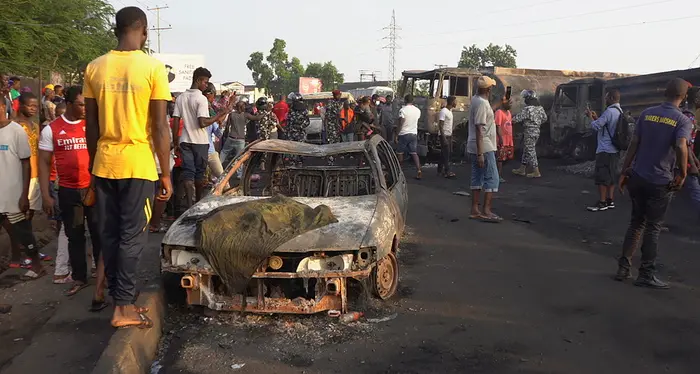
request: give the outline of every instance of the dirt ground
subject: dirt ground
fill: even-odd
[[[630,210],[629,200],[620,197],[616,211],[590,213],[584,208],[596,200],[591,180],[553,170],[555,165],[544,163],[544,178],[535,181],[508,176],[495,201],[495,210],[507,219],[502,224],[487,224],[468,220],[470,199],[452,194],[470,186],[466,167],[457,168],[458,178],[452,181],[439,178],[430,170],[424,171],[423,181],[409,181],[409,233],[403,239],[400,252],[401,282],[398,295],[387,303],[373,302],[367,303],[368,318],[383,318],[382,323],[366,319],[346,325],[326,316],[262,316],[210,312],[195,308],[172,308],[158,360],[154,363],[152,373],[398,373],[696,373],[700,362],[700,300],[697,289],[700,285],[698,216],[691,211],[683,192],[674,201],[668,215],[669,232],[662,235],[660,248],[661,278],[671,282],[671,291],[646,290],[612,280]]]
[[[94,288],[90,287],[71,297],[67,297],[62,294],[70,285],[56,285],[52,283],[53,261],[43,263],[48,266],[48,275],[36,281],[21,281],[20,277],[25,271],[21,269],[9,269],[0,275],[0,302],[13,305],[11,313],[0,315],[0,344],[3,348],[0,352],[0,372],[4,374],[44,373],[49,366],[54,372],[68,374],[82,374],[90,372],[99,358],[105,346],[115,330],[110,326],[111,307],[99,313],[90,313],[88,309]],[[149,239],[149,247],[142,255],[138,271],[140,285],[146,285],[159,280],[159,254],[158,250],[162,235],[151,235]],[[32,222],[37,241],[42,245],[41,251],[55,258],[56,252],[56,239],[49,223],[41,213]],[[4,230],[0,235],[0,248],[9,250],[9,239]]]
[[[0,278],[0,292],[2,296],[2,303],[8,303],[13,305],[12,313],[5,315],[0,315],[0,344],[5,348],[0,351],[0,369],[32,341],[25,341],[25,336],[30,336],[52,316],[56,306],[53,301],[36,301],[29,298],[25,291],[32,284],[21,281],[20,277],[26,271],[21,269],[9,269]],[[45,215],[39,211],[31,222],[40,251],[55,257],[55,233]],[[0,229],[0,247],[5,255],[9,258],[11,245],[9,235],[4,229]],[[45,265],[49,266],[54,262],[45,262]]]

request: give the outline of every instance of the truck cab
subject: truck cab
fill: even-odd
[[[585,78],[562,84],[557,87],[549,116],[549,137],[555,152],[561,156],[566,156],[578,160],[588,160],[593,158],[595,154],[596,138],[590,127],[591,120],[585,115],[587,108],[600,114],[605,108],[605,80],[597,78]]]
[[[459,145],[467,141],[467,125],[469,110],[469,103],[473,92],[473,87],[477,79],[481,74],[476,70],[453,68],[445,68],[433,70],[420,70],[406,71],[402,72],[403,80],[399,86],[397,98],[394,102],[396,114],[403,103],[404,96],[410,93],[414,95],[414,105],[421,110],[421,117],[418,124],[418,155],[430,159],[440,156],[441,151],[439,138],[438,119],[438,113],[445,104],[447,96],[455,96],[457,105],[453,112],[454,119],[453,142],[453,149],[457,150]]]

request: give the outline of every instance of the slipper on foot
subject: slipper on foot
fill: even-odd
[[[483,216],[479,219],[483,222],[490,223],[499,223],[503,221],[503,218],[495,214],[492,214],[488,216]]]
[[[88,283],[75,283],[72,287],[65,292],[64,295],[69,297],[75,295],[82,290],[88,287]]]
[[[148,329],[153,327],[153,321],[149,317],[142,313],[138,313],[140,321],[136,322],[137,321],[132,321],[117,323],[112,322],[112,326],[119,329],[123,329],[132,328],[136,327],[140,329]]]
[[[91,312],[98,312],[110,306],[110,303],[109,303],[104,300],[92,300],[90,309],[88,310]]]

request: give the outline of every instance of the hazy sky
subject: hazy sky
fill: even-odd
[[[390,23],[393,9],[401,30],[396,62],[397,79],[403,70],[434,68],[435,64],[456,66],[463,46],[474,44],[482,47],[490,43],[512,45],[518,52],[518,67],[529,68],[645,73],[687,68],[700,66],[700,43],[700,0],[504,0],[500,1],[446,0],[440,1],[418,0],[357,2],[344,0],[255,1],[225,0],[110,0],[117,10],[129,4],[144,8],[167,4],[170,8],[161,11],[161,27],[171,25],[173,29],[162,32],[162,53],[204,54],[214,82],[236,81],[252,84],[252,77],[245,64],[253,51],[269,51],[275,38],[286,40],[288,54],[299,58],[303,63],[333,61],[349,82],[359,80],[359,70],[378,71],[382,79],[388,78],[388,51],[381,49],[389,32],[381,29]],[[147,12],[152,27],[156,22],[155,12]],[[157,48],[155,32],[151,32],[153,49]],[[365,3],[368,8],[362,9],[357,5]]]

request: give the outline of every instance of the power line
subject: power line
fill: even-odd
[[[581,32],[607,30],[612,29],[646,25],[651,24],[691,19],[700,18],[700,14],[696,15],[658,20],[646,21],[617,25],[597,27],[569,30],[564,30],[535,34],[517,35],[506,37],[506,39],[517,39],[565,34],[576,33]],[[411,47],[423,47],[447,45],[451,45],[454,43],[429,43],[431,44],[418,45],[414,45]],[[480,42],[485,40],[481,40]]]
[[[139,0],[134,0],[136,1],[140,4],[146,8],[146,10],[150,12],[156,16],[157,20],[158,21],[156,22],[161,21],[170,25],[170,22],[168,22],[162,18],[161,19],[160,13],[158,10],[157,12],[158,6],[152,8],[147,4]],[[169,7],[166,3],[165,7],[161,7],[164,9]],[[156,10],[156,12],[153,11]]]
[[[693,61],[689,64],[688,68],[692,68],[694,66],[695,62],[697,62],[700,58],[700,54],[698,54]]]
[[[523,21],[500,25],[498,27],[505,27],[526,25],[567,19],[576,18],[598,14],[614,12],[653,5],[655,5],[677,1],[675,0],[660,0],[662,1],[657,1],[640,4],[609,9],[602,10],[598,10],[587,12],[555,17],[530,21]],[[449,31],[419,35],[422,37],[429,36],[444,35],[482,30],[484,27],[477,27],[468,29]]]
[[[161,19],[160,16],[160,10],[162,9],[166,9],[170,8],[167,5],[163,6],[157,6],[153,8],[148,8],[147,10],[156,12],[157,19],[156,20],[157,26],[150,29],[157,32],[158,44],[158,53],[162,52],[161,51],[161,31],[164,30],[168,30],[172,29],[171,25],[169,23],[168,27],[161,27],[160,24]]]
[[[389,76],[390,86],[394,89],[396,89],[395,77],[396,57],[396,50],[400,48],[397,44],[397,39],[399,38],[397,32],[402,29],[396,24],[395,10],[392,10],[392,16],[390,25],[382,29],[389,31],[389,35],[383,39],[388,40],[388,44],[382,48],[389,50]]]

